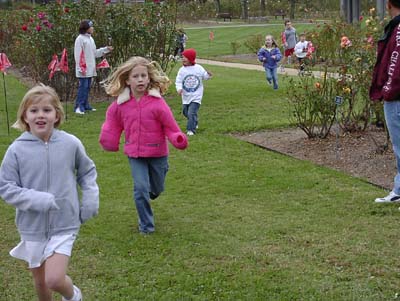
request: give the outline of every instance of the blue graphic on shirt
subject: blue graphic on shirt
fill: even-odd
[[[199,87],[201,82],[200,78],[196,75],[192,74],[185,76],[183,80],[183,89],[187,92],[195,92]]]

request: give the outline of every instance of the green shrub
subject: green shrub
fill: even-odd
[[[252,53],[257,53],[260,48],[264,43],[264,37],[260,34],[256,35],[251,35],[244,43],[245,47],[247,47],[250,51]]]
[[[241,44],[241,43],[237,41],[233,41],[229,44],[231,45],[232,53],[234,55],[236,55],[239,48],[240,48]]]
[[[312,76],[304,76],[289,79],[289,88],[287,89],[287,93],[291,114],[292,121],[301,129],[304,131],[309,138],[324,138],[328,135],[335,120],[335,104],[334,99],[336,94],[335,91],[335,85],[336,79],[329,77],[326,71],[321,79],[317,80]]]
[[[369,88],[371,84],[373,67],[376,60],[376,41],[382,32],[385,21],[380,21],[375,14],[375,9],[371,9],[369,17],[360,24],[353,25],[340,22],[334,22],[330,24],[324,24],[308,34],[307,39],[312,41],[317,50],[316,54],[317,62],[321,64],[326,72],[329,66],[335,66],[334,79],[325,80],[318,93],[311,88],[312,79],[304,78],[297,81],[290,81],[291,87],[288,92],[289,100],[294,106],[293,115],[297,125],[305,131],[309,137],[320,136],[327,136],[326,132],[315,134],[314,126],[330,129],[326,127],[324,119],[317,116],[328,114],[326,108],[317,106],[315,102],[322,94],[332,102],[335,96],[342,97],[343,103],[337,113],[338,124],[344,132],[365,130],[375,117],[377,123],[382,121],[382,106],[372,106],[369,97]],[[293,91],[297,89],[304,90],[302,93]],[[317,113],[313,110],[322,110]]]

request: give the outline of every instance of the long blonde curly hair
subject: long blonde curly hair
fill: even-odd
[[[138,56],[133,56],[125,62],[118,67],[115,71],[111,73],[109,77],[105,80],[103,82],[104,87],[107,94],[115,97],[121,94],[122,92],[127,86],[126,82],[132,69],[138,66],[145,66],[148,71],[150,82],[146,90],[150,90],[155,88],[159,90],[161,94],[166,92],[171,82],[167,76],[163,72],[160,66],[157,62],[153,61],[149,61],[148,59]]]

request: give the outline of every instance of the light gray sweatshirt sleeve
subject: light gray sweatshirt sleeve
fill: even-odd
[[[20,210],[26,211],[30,210],[42,212],[46,212],[50,209],[59,209],[56,204],[54,195],[50,193],[22,187],[20,181],[18,163],[11,145],[7,151],[0,167],[0,197],[7,203]]]
[[[80,211],[80,218],[82,223],[86,222],[89,219],[97,215],[99,208],[99,189],[96,181],[97,177],[97,173],[96,168],[94,162],[90,159],[86,153],[83,145],[79,141],[78,151],[77,149],[76,158],[77,182],[81,189],[82,195]]]

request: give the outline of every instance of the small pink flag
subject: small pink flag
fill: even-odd
[[[68,57],[66,48],[64,48],[62,53],[60,61],[58,65],[58,70],[56,71],[60,71],[59,70],[65,73],[67,73],[69,72],[68,61]]]
[[[96,65],[96,69],[99,69],[110,68],[110,66],[106,58],[104,58],[101,62]]]
[[[212,41],[214,40],[214,32],[212,31],[210,31],[209,36],[209,40]]]
[[[52,60],[48,66],[48,70],[50,71],[49,75],[49,79],[50,81],[53,77],[56,71],[58,71],[57,68],[57,67],[59,63],[57,54],[54,54],[52,58]]]
[[[10,67],[12,66],[5,53],[0,53],[0,71],[5,73],[6,75],[6,70]]]

